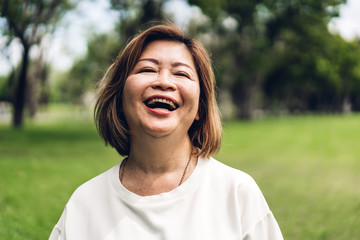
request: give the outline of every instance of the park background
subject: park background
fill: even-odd
[[[0,239],[46,239],[61,213],[68,199],[77,186],[114,165],[122,159],[114,150],[105,146],[98,135],[93,121],[94,89],[108,67],[131,36],[164,19],[171,20],[187,33],[199,39],[208,49],[212,57],[218,85],[217,97],[223,118],[224,134],[222,149],[216,158],[253,176],[262,190],[283,232],[285,239],[360,239],[360,145],[360,35],[343,34],[338,27],[343,9],[351,4],[356,13],[356,1],[336,0],[244,0],[240,1],[222,0],[98,0],[71,1],[67,0],[0,0],[0,203]]]

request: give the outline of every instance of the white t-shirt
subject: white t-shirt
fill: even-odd
[[[199,158],[197,165],[190,177],[180,186],[168,192],[151,196],[140,196],[129,191],[119,182],[119,171],[120,163],[112,168],[82,185],[74,192],[66,206],[59,221],[54,228],[50,236],[49,240],[111,240],[115,239],[134,240],[246,240],[279,240],[283,239],[280,229],[261,192],[254,180],[245,173],[227,166],[212,158],[206,159]]]

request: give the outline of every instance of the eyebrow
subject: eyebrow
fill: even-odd
[[[195,70],[190,66],[187,64],[180,62],[174,62],[176,63],[172,63],[171,66],[174,67],[180,66],[184,66],[192,70],[193,71]],[[156,60],[158,59],[150,58],[141,58],[143,59],[139,59],[138,62],[143,61],[147,61],[152,62],[158,65],[160,64],[160,61]]]

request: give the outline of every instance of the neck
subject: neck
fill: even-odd
[[[147,139],[143,138],[136,138],[136,136],[131,139],[131,147],[129,157],[129,162],[132,166],[137,168],[143,172],[149,174],[159,174],[176,171],[179,169],[183,169],[187,162],[192,151],[192,145],[188,135],[187,135],[182,138],[171,139],[170,137],[156,138]]]
[[[157,138],[145,138],[147,137],[136,138],[136,136],[132,136],[129,158],[120,169],[119,178],[125,188],[132,192],[142,196],[154,195],[170,191],[183,183],[190,176],[196,165],[197,160],[198,159],[192,156],[192,145],[188,135],[186,134],[185,136],[172,139],[171,137]]]

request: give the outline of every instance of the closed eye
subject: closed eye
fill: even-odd
[[[189,78],[188,74],[180,72],[173,74],[180,77],[185,77],[190,79],[190,76]]]
[[[153,69],[149,68],[143,68],[145,69],[141,69],[137,72],[140,73],[153,73],[157,72]]]

